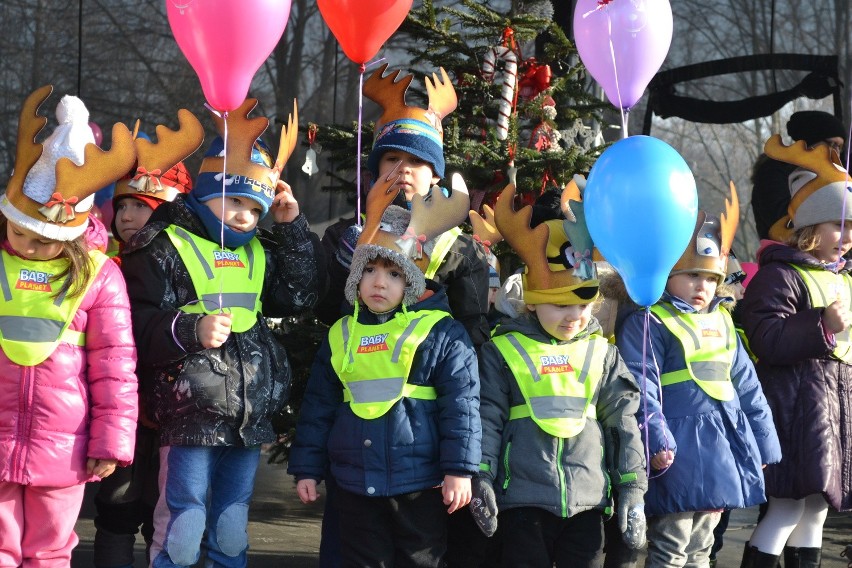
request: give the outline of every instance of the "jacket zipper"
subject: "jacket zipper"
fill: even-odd
[[[511,450],[512,440],[512,436],[510,436],[505,449],[503,458],[503,462],[505,475],[503,484],[502,489],[503,494],[505,495],[507,491],[511,479],[511,475],[509,461],[510,454]]]
[[[563,464],[564,438],[557,438],[557,468],[559,479],[562,518],[568,518],[568,503],[567,486]]]
[[[23,452],[23,441],[30,425],[30,414],[28,411],[30,395],[30,374],[33,370],[33,367],[21,366],[21,381],[19,395],[19,410],[17,424],[17,433],[12,460],[12,474],[17,477],[21,466],[21,455]]]

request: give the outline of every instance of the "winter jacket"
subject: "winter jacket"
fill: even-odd
[[[835,343],[832,335],[826,333],[821,323],[822,308],[812,308],[806,286],[799,273],[790,264],[825,269],[812,255],[780,244],[770,244],[759,255],[760,268],[749,284],[742,302],[742,322],[752,350],[758,359],[757,372],[773,414],[783,453],[782,462],[765,468],[767,494],[773,497],[800,499],[815,493],[823,493],[831,506],[839,510],[852,510],[852,367],[830,356]]]
[[[331,349],[327,338],[316,357],[303,401],[287,471],[298,479],[309,478],[321,481],[325,476],[328,462],[338,486],[353,493],[370,496],[394,496],[431,488],[441,483],[445,474],[470,476],[479,470],[481,430],[479,414],[479,386],[476,354],[462,325],[448,316],[437,323],[417,350],[408,380],[408,384],[432,386],[437,390],[437,400],[401,398],[387,413],[376,419],[363,419],[356,416],[343,398],[343,385],[331,365]],[[409,314],[421,309],[449,311],[446,295],[440,286],[427,279],[427,297],[407,308]],[[380,323],[375,315],[362,308],[358,315],[358,327]],[[392,315],[405,325],[406,317],[399,307]]]
[[[451,312],[454,318],[461,323],[467,331],[474,345],[478,348],[489,339],[489,327],[487,319],[488,307],[488,265],[483,246],[467,234],[462,234],[456,239],[435,275],[434,280],[445,286]],[[350,271],[335,258],[343,232],[355,223],[355,218],[343,219],[328,227],[322,239],[322,243],[325,250],[329,283],[327,292],[314,311],[318,318],[329,326],[341,317],[346,309],[344,294],[344,287]]]
[[[186,266],[163,229],[172,224],[202,238],[207,238],[202,224],[180,196],[173,202],[165,203],[157,208],[146,226],[134,235],[123,252],[122,268],[127,282],[133,316],[133,327],[139,352],[140,376],[151,380],[151,384],[143,384],[147,410],[160,427],[162,445],[255,446],[275,439],[270,417],[281,410],[288,394],[291,372],[286,353],[260,315],[255,326],[242,333],[232,332],[221,348],[205,349],[196,336],[196,324],[203,314],[183,313],[178,308],[198,300]],[[276,317],[291,315],[310,308],[321,293],[322,275],[318,269],[324,262],[318,238],[310,232],[305,218],[300,214],[293,222],[273,225],[271,233],[258,229],[258,236],[266,252],[266,268],[261,298],[263,316]]]
[[[650,341],[643,364],[643,335],[645,316],[644,311],[636,311],[629,315],[616,335],[618,348],[627,365],[646,394],[647,421],[648,449],[650,457],[667,448],[675,452],[674,462],[663,474],[651,479],[646,497],[646,512],[651,515],[695,511],[703,511],[749,507],[765,501],[762,465],[780,461],[781,454],[772,416],[751,362],[732,326],[731,333],[736,340],[736,350],[730,372],[735,394],[733,399],[726,402],[711,397],[692,379],[659,388],[659,374],[686,369],[684,347],[653,313],[650,317],[649,333]],[[691,306],[665,293],[662,299],[681,313],[693,312]],[[710,310],[718,310],[724,298],[717,297],[710,303]],[[645,412],[641,411],[637,417],[641,425],[646,423]]]
[[[116,264],[106,261],[97,273],[74,316],[69,329],[87,334],[84,348],[62,341],[50,356],[39,365],[26,367],[14,363],[0,350],[0,481],[45,487],[66,487],[98,479],[86,472],[87,458],[116,459],[121,467],[132,462],[135,440],[137,409],[136,353],[133,342],[129,302],[121,272]],[[91,234],[86,237],[90,244],[102,241],[105,235]]]
[[[596,418],[588,417],[586,426],[574,437],[562,439],[549,435],[529,417],[509,420],[510,407],[526,404],[516,380],[494,342],[483,345],[480,377],[482,385],[481,410],[483,429],[482,455],[483,475],[494,480],[499,510],[521,507],[538,507],[560,517],[570,517],[587,510],[596,509],[607,512],[611,505],[610,482],[616,489],[637,488],[644,491],[647,487],[642,446],[635,415],[639,408],[639,392],[638,387],[613,346],[608,344],[603,366],[603,374],[592,400],[596,410]],[[544,331],[534,315],[526,314],[504,322],[494,330],[495,337],[514,331],[536,341],[548,343],[555,340]],[[600,325],[593,317],[587,328],[569,342],[587,341],[591,334],[600,335]]]

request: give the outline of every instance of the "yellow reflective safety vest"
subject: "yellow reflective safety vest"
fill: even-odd
[[[225,312],[233,314],[231,331],[245,332],[256,324],[261,310],[261,296],[265,271],[265,254],[262,246],[257,238],[233,251],[222,249],[217,243],[198,237],[178,226],[172,225],[164,230],[178,252],[190,275],[198,301],[179,308],[185,313],[215,314]]]
[[[0,258],[2,265],[0,269],[0,288],[3,300],[0,304],[0,346],[11,361],[23,366],[34,366],[43,362],[53,353],[60,342],[70,343],[81,347],[85,345],[85,333],[68,329],[72,320],[102,266],[109,259],[102,253],[94,250],[89,253],[93,268],[90,278],[82,292],[73,298],[67,299],[67,293],[54,297],[54,293],[62,284],[51,279],[66,269],[69,261],[65,259],[56,259],[34,263],[2,251]]]
[[[840,300],[847,306],[852,306],[852,277],[847,273],[836,274],[828,270],[816,269],[790,264],[800,274],[806,286],[810,299],[811,306],[815,308],[823,308],[828,306],[836,300]],[[852,365],[852,341],[850,341],[850,330],[847,326],[842,332],[835,334],[836,345],[832,353],[834,357]]]
[[[407,325],[400,325],[406,321],[401,314],[382,324],[374,325],[355,324],[353,316],[347,316],[337,321],[330,329],[331,364],[344,386],[344,401],[349,403],[354,414],[363,419],[373,419],[381,417],[399,400],[404,397],[431,400],[438,398],[434,387],[407,384],[417,347],[424,341],[435,324],[450,315],[446,312],[437,310],[422,310],[410,313]]]
[[[585,426],[588,418],[597,418],[593,399],[603,375],[603,366],[609,343],[603,336],[591,335],[587,340],[561,344],[550,344],[533,340],[520,333],[510,332],[493,338],[493,342],[502,355],[514,377],[525,400],[525,404],[511,407],[509,420],[529,417],[546,433],[559,438],[570,438],[579,434]]]
[[[454,227],[440,235],[436,240],[432,252],[428,266],[424,274],[427,279],[434,279],[435,274],[446,257],[451,247],[462,233],[462,229],[458,227]]]
[[[731,369],[736,352],[736,344],[734,326],[729,313],[722,307],[710,313],[688,313],[680,312],[668,302],[661,302],[651,307],[651,311],[660,319],[663,324],[680,342],[684,350],[686,368],[678,371],[663,373],[660,379],[662,386],[693,380],[708,396],[721,401],[730,401],[735,397],[735,391],[731,378]]]

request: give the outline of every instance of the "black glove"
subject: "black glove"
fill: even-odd
[[[469,506],[473,517],[478,527],[487,537],[491,537],[496,531],[497,527],[497,504],[492,482],[484,477],[476,476],[471,480],[472,498]]]
[[[349,269],[352,260],[352,256],[357,244],[358,239],[361,233],[361,229],[356,224],[345,229],[342,233],[338,249],[335,253],[335,258],[344,268]]]
[[[634,487],[625,487],[618,490],[617,512],[620,530],[624,541],[631,550],[641,549],[645,544],[646,538],[646,519],[644,511],[644,491]]]

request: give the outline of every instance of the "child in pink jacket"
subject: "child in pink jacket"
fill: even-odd
[[[64,97],[57,108],[58,127],[41,145],[33,141],[46,121],[35,112],[53,89],[46,85],[29,96],[22,111],[15,170],[0,201],[0,429],[0,566],[70,566],[71,549],[79,542],[73,530],[83,498],[84,483],[111,475],[117,465],[126,465],[132,460],[137,413],[135,355],[127,294],[119,268],[95,247],[102,224],[88,218],[95,190],[118,179],[136,160],[130,132],[120,125],[114,129],[112,149],[105,154],[96,149],[88,121],[88,111],[77,97]]]

